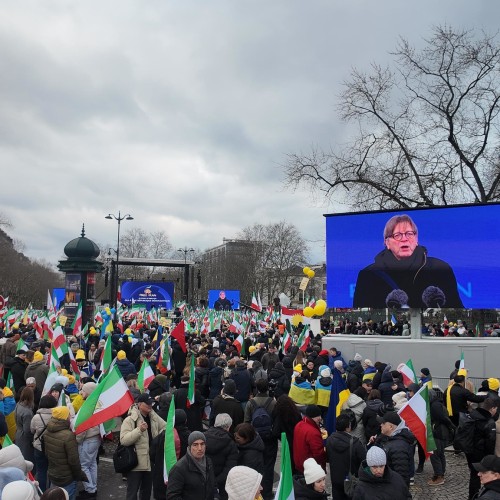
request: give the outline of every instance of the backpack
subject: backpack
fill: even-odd
[[[470,453],[474,451],[475,445],[475,429],[476,421],[467,413],[460,412],[459,417],[459,424],[456,429],[455,436],[453,441],[453,445],[455,449],[463,451],[465,453]]]
[[[273,398],[269,397],[264,406],[259,407],[255,408],[252,414],[252,418],[251,423],[255,429],[262,439],[269,439],[272,435],[272,419],[267,409],[271,403]]]

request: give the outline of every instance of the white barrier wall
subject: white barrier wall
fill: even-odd
[[[485,378],[492,377],[500,378],[500,338],[442,338],[431,338],[413,339],[408,337],[339,335],[325,335],[322,340],[323,348],[328,349],[335,346],[341,352],[345,360],[353,359],[355,353],[359,353],[364,359],[368,358],[374,362],[378,361],[389,362],[395,370],[400,362],[405,362],[411,358],[418,376],[421,368],[428,367],[433,377],[448,378],[454,367],[455,361],[460,359],[462,351],[464,355],[465,363],[469,377]]]

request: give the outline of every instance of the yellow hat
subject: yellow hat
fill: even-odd
[[[463,376],[467,377],[467,370],[463,368],[459,370],[458,369],[457,375]]]
[[[61,369],[61,375],[66,376],[68,375],[68,371],[65,369]]]
[[[69,384],[74,384],[76,381],[75,377],[72,375],[68,375]]]
[[[132,330],[129,328],[127,328],[124,333],[127,335],[131,335],[132,334]]]
[[[75,360],[84,360],[86,359],[84,350],[80,349],[76,352]]]
[[[125,351],[121,350],[119,352],[118,350],[117,356],[116,356],[118,360],[121,360],[126,358],[126,354]]]
[[[52,417],[62,420],[67,420],[69,416],[69,408],[65,406],[57,406],[59,407],[52,408]]]
[[[257,348],[255,347],[257,346],[253,346],[253,345],[249,347],[249,353],[251,353],[255,352]]]
[[[89,332],[92,336],[92,334],[96,334],[97,332],[95,328],[94,327],[90,327]]]
[[[13,393],[11,389],[7,387],[4,387],[2,390],[4,397],[12,397],[13,395]]]
[[[301,364],[297,364],[293,369],[295,371],[299,373],[303,372],[302,371],[302,366]]]
[[[495,378],[488,378],[487,380],[489,389],[493,391],[498,391],[500,387],[500,383],[499,379]]]
[[[39,351],[35,351],[33,359],[33,362],[42,361],[44,359],[43,354]]]

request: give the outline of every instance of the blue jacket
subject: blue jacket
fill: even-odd
[[[126,359],[117,360],[116,365],[119,369],[121,373],[123,378],[126,379],[127,376],[131,374],[137,374],[136,370],[134,366],[129,360],[125,358]]]
[[[340,351],[337,351],[337,355],[335,356],[333,356],[329,355],[329,367],[332,371],[334,367],[334,362],[337,360],[341,360],[343,365],[343,369],[346,370],[347,366],[348,366],[342,355]]]

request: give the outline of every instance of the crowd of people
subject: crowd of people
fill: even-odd
[[[446,484],[446,448],[452,444],[466,458],[470,471],[469,498],[500,499],[500,428],[498,417],[500,380],[487,378],[475,392],[458,361],[448,387],[433,387],[430,368],[421,368],[417,382],[405,386],[402,373],[382,361],[371,361],[356,353],[353,359],[345,359],[337,348],[323,349],[321,336],[309,332],[302,346],[283,347],[285,327],[279,322],[249,328],[241,346],[229,322],[207,334],[185,333],[186,349],[171,336],[170,367],[167,371],[158,362],[156,343],[158,324],[139,323],[135,329],[126,324],[123,335],[118,329],[109,333],[114,361],[135,400],[115,434],[122,446],[134,446],[138,464],[122,476],[127,485],[126,499],[160,499],[274,499],[274,477],[280,439],[287,438],[295,499],[409,499],[416,474],[423,474],[426,451],[398,413],[424,385],[429,390],[430,413],[435,449],[430,458],[433,474],[427,481],[432,488]],[[62,357],[60,374],[47,390],[49,341],[39,339],[29,325],[15,325],[0,342],[0,361],[3,371],[0,389],[0,488],[2,499],[82,499],[98,497],[97,469],[103,441],[103,430],[97,426],[75,435],[72,424],[80,408],[98,385],[105,339],[96,328],[91,328],[87,337],[68,337],[68,345],[79,368],[79,381],[72,372],[71,356]],[[164,482],[166,423],[171,404],[175,407],[174,438],[176,461]],[[333,381],[340,377],[349,393],[339,409],[331,405]],[[146,390],[139,389],[138,373],[145,359],[155,375]],[[189,396],[191,358],[195,357],[194,394]],[[328,428],[332,411],[334,427]]]

